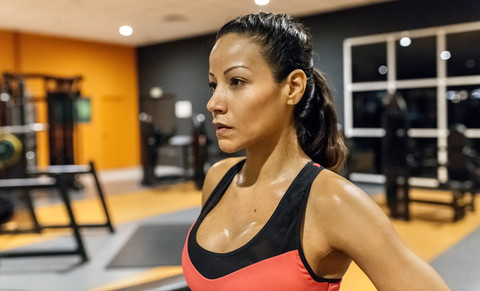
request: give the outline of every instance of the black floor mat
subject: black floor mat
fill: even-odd
[[[108,266],[108,268],[119,268],[124,267],[128,268],[160,266],[170,266],[181,265],[181,257],[183,247],[190,225],[180,224],[149,224],[147,225],[142,225],[137,229]]]

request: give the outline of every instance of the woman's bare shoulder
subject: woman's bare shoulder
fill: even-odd
[[[209,169],[206,175],[203,187],[202,194],[202,206],[206,202],[208,198],[214,189],[226,173],[228,170],[244,158],[242,157],[232,157],[234,158],[229,158],[221,160],[212,165]]]
[[[449,290],[445,283],[431,267],[409,249],[403,242],[385,213],[367,194],[358,187],[344,178],[328,170],[320,172],[312,186],[311,195],[307,205],[308,214],[314,227],[307,230],[325,239],[328,244],[329,248],[341,251],[353,260],[367,275],[372,281],[378,290],[393,290],[400,286],[405,286],[404,290]],[[410,266],[406,270],[404,266]]]
[[[342,206],[341,204],[361,201],[365,199],[369,201],[372,200],[360,188],[345,178],[336,173],[326,169],[324,169],[313,182],[311,191],[316,199],[320,199],[330,207],[337,205],[338,206]]]
[[[389,228],[390,222],[388,218],[380,207],[362,190],[357,186],[343,177],[335,173],[328,170],[323,170],[313,183],[309,201],[311,211],[315,213],[316,219],[323,221],[324,231],[333,235],[347,236],[342,230],[350,229],[352,234],[361,229],[366,230],[373,226],[383,225],[384,227]]]

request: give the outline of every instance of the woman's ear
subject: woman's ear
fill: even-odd
[[[305,91],[307,82],[307,77],[304,71],[300,69],[296,69],[289,74],[286,79],[286,86],[288,91],[287,100],[287,105],[296,105],[301,99]]]

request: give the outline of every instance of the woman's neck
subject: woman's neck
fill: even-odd
[[[266,142],[253,148],[246,149],[246,161],[244,166],[241,171],[237,176],[237,185],[241,187],[249,187],[259,183],[269,183],[275,181],[283,176],[288,177],[291,175],[296,175],[305,164],[311,160],[304,152],[301,148],[298,142],[295,130],[292,130],[283,137],[276,140],[271,138]]]

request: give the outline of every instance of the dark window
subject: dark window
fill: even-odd
[[[398,90],[399,94],[403,97],[407,105],[408,112],[408,116],[409,128],[437,128],[437,99],[436,88],[420,88],[416,89],[406,89]]]
[[[375,44],[357,46],[352,46],[352,82],[360,82],[383,81],[387,81],[386,62],[386,56],[387,52],[386,47],[386,43],[377,43]]]
[[[447,62],[447,76],[455,76],[478,75],[480,74],[480,50],[479,46],[480,42],[480,31],[475,31],[471,32],[468,32],[446,35],[447,49],[450,53],[451,57]]]
[[[448,87],[446,93],[448,113],[448,122],[449,126],[456,123],[464,124],[468,128],[480,128],[480,85],[475,86],[468,86]]]
[[[480,162],[480,139],[476,138],[472,138],[471,140],[470,138],[470,144],[473,150],[475,151],[476,155],[476,161],[479,162]]]
[[[363,92],[353,92],[353,127],[368,128],[378,128],[382,127],[381,123],[381,119],[383,112],[383,107],[382,100],[386,97],[387,93],[386,91],[367,91]]]
[[[412,38],[411,43],[407,46],[402,46],[399,40],[396,44],[396,57],[397,79],[402,80],[408,79],[431,78],[436,78],[437,74],[436,69],[436,37],[425,37],[423,38]]]

